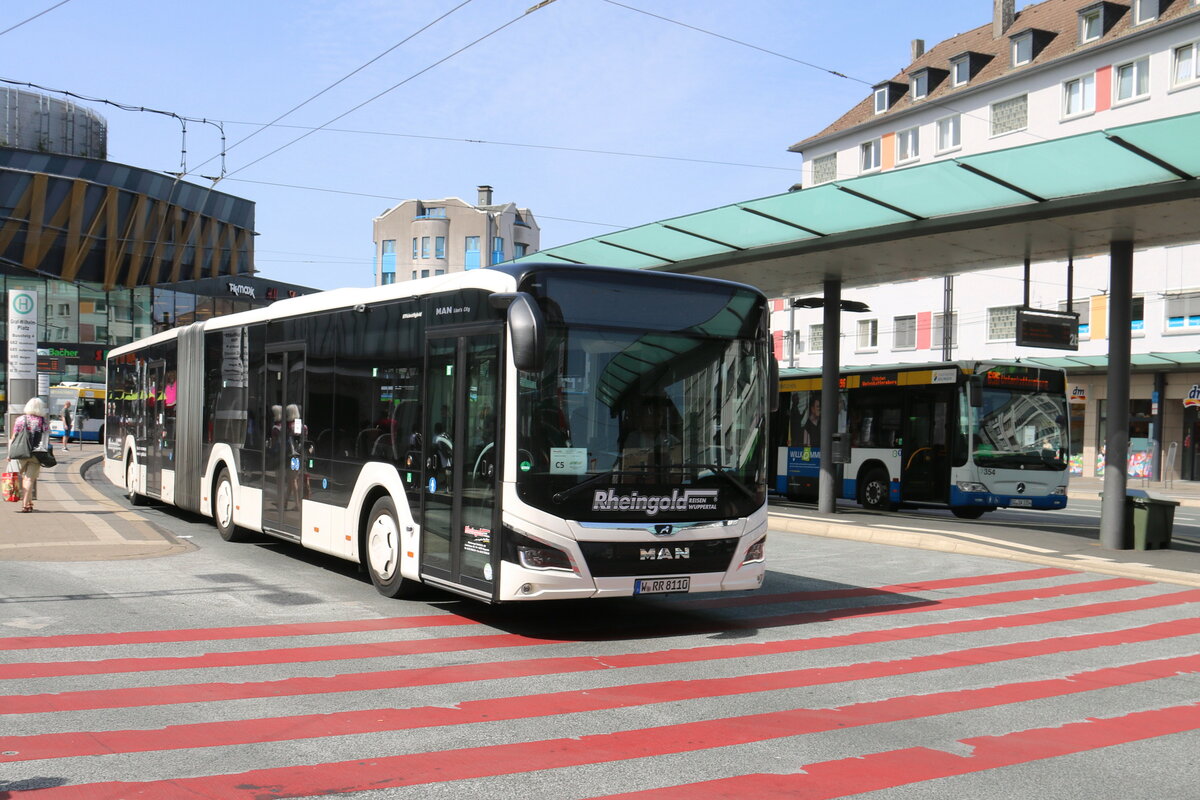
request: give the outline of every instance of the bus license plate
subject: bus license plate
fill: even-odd
[[[672,578],[638,579],[634,581],[634,595],[666,593],[688,592],[690,587],[690,577],[676,577]]]
[[[1032,499],[1025,498],[1025,499],[1018,498],[1010,500],[1010,505],[1013,507],[1032,507]]]

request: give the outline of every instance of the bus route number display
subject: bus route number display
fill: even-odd
[[[1045,348],[1078,351],[1079,314],[1071,312],[1056,312],[1041,310],[1017,309],[1017,346]]]

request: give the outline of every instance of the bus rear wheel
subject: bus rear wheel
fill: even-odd
[[[376,500],[370,513],[365,534],[365,559],[372,582],[380,594],[393,598],[411,596],[419,586],[417,582],[404,578],[400,571],[401,552],[402,548],[400,527],[394,503],[389,495]]]
[[[218,476],[213,493],[212,506],[212,516],[217,529],[223,540],[230,542],[237,542],[246,540],[246,532],[234,524],[234,491],[228,469],[222,468]]]
[[[125,477],[125,484],[126,496],[132,506],[144,506],[147,502],[147,498],[137,492],[134,485],[135,471],[135,466],[132,458],[126,460]]]
[[[864,507],[876,510],[892,510],[892,504],[890,498],[890,484],[887,473],[883,470],[877,468],[869,471],[864,478],[861,490],[861,502]]]

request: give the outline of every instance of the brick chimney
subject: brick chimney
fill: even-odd
[[[481,185],[477,187],[478,191],[478,206],[488,206],[492,205],[493,187],[489,185]]]
[[[994,8],[994,13],[992,30],[994,39],[1000,39],[1012,25],[1015,20],[1015,0],[993,0]]]

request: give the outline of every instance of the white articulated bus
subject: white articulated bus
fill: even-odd
[[[755,589],[763,582],[766,529],[767,421],[778,375],[768,349],[767,304],[761,293],[745,285],[680,275],[586,266],[518,264],[365,289],[339,289],[192,324],[115,349],[109,355],[105,474],[137,504],[150,497],[212,518],[224,539],[233,541],[254,530],[362,564],[381,593],[397,597],[423,582],[489,602]]]

